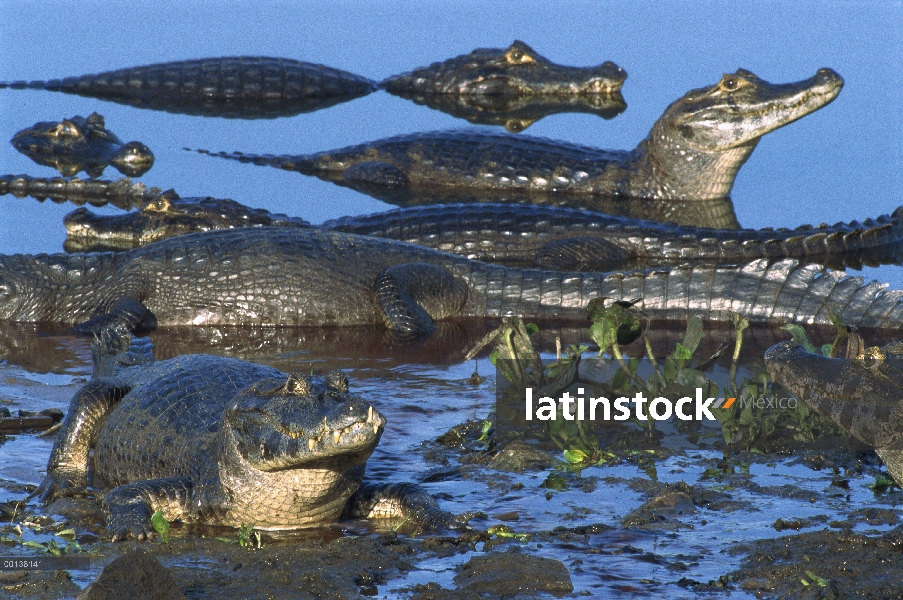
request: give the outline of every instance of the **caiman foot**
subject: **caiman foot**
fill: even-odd
[[[107,493],[103,500],[104,512],[106,513],[107,527],[113,542],[133,538],[139,540],[151,539],[156,533],[151,523],[152,514],[158,507],[180,518],[187,514],[189,504],[191,500],[193,486],[188,479],[175,477],[149,480],[119,486]]]
[[[362,485],[349,501],[346,516],[381,520],[390,518],[396,528],[408,527],[421,528],[433,531],[465,531],[470,529],[467,523],[448,512],[442,510],[433,498],[420,486],[410,483]]]
[[[72,327],[75,333],[100,335],[104,330],[120,325],[131,331],[151,330],[157,326],[156,316],[135,298],[128,298],[118,302],[109,313],[94,318]]]
[[[27,499],[35,498],[44,505],[48,505],[58,499],[66,497],[80,497],[86,495],[87,487],[86,473],[61,470],[57,470],[48,473],[38,488],[29,495]]]

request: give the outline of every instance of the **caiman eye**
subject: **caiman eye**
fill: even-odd
[[[722,90],[730,91],[734,91],[742,87],[742,86],[748,82],[741,77],[735,75],[724,75],[719,85]]]
[[[15,288],[10,283],[4,282],[0,282],[0,302],[5,302],[9,300],[15,296]]]
[[[508,62],[512,64],[528,64],[536,61],[529,55],[520,50],[516,49],[512,49],[507,52],[506,57]]]
[[[81,133],[78,127],[70,121],[64,120],[51,130],[51,134],[56,137],[80,137]]]

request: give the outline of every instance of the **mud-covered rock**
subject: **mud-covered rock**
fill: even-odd
[[[878,599],[902,599],[901,574],[903,570],[903,551],[886,536],[865,536],[829,531],[818,531],[754,542],[735,547],[731,553],[750,552],[738,569],[725,576],[737,588],[763,597],[783,599],[860,597]]]
[[[186,598],[176,584],[168,570],[154,557],[142,551],[134,551],[117,558],[105,567],[96,580],[79,595],[77,600],[118,600],[126,598],[134,600],[174,600]]]
[[[58,570],[54,571],[17,571],[1,572],[4,576],[0,581],[0,597],[7,598],[22,598],[32,600],[48,600],[73,597],[79,592],[79,587],[71,581],[71,576],[68,571]]]
[[[561,561],[509,551],[476,556],[460,567],[454,581],[459,588],[468,591],[480,592],[502,596],[518,597],[544,592],[562,594],[574,591],[568,570]]]
[[[507,445],[494,457],[486,464],[489,468],[502,471],[515,472],[522,472],[528,470],[540,470],[553,467],[560,462],[550,454],[524,441],[516,440]]]

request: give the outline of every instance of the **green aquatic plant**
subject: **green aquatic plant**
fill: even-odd
[[[787,393],[777,384],[773,382],[761,364],[757,365],[752,374],[737,384],[736,377],[736,368],[743,337],[743,331],[748,325],[745,319],[735,316],[736,345],[730,373],[723,395],[736,400],[729,407],[712,410],[713,415],[720,421],[725,441],[740,450],[761,453],[770,453],[782,447],[788,438],[798,442],[809,443],[825,435],[837,435],[842,433],[829,419],[812,410],[803,402],[795,402],[793,406],[781,406],[781,399],[786,400]],[[839,313],[832,311],[829,316],[836,329],[835,342],[816,348],[803,328],[795,323],[781,327],[791,335],[794,341],[810,352],[835,357],[843,341],[849,338],[849,331]],[[853,335],[853,341],[858,340],[858,336]]]
[[[151,517],[151,524],[153,528],[160,536],[163,543],[169,543],[168,535],[170,528],[170,523],[164,516],[162,510],[156,510]]]
[[[255,548],[259,549],[263,547],[262,540],[259,532],[255,531],[253,525],[242,524],[236,532],[236,539],[218,535],[215,539],[222,542],[239,545],[244,548],[254,549]]]

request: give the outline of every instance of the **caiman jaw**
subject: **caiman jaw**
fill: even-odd
[[[723,151],[753,142],[762,136],[794,121],[826,105],[836,98],[843,86],[843,79],[831,69],[822,68],[810,79],[788,84],[772,84],[743,69],[733,74],[725,74],[720,82],[711,88],[691,91],[671,106],[659,121],[668,128],[688,146],[703,152]]]

